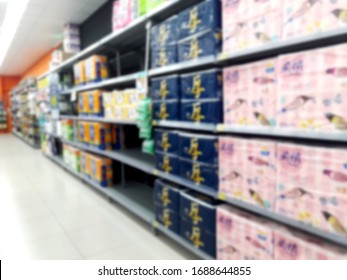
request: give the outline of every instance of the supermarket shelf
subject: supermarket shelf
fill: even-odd
[[[161,232],[184,247],[188,249],[193,253],[201,258],[201,259],[206,260],[213,260],[215,259],[211,256],[198,249],[191,244],[187,241],[177,234],[169,230],[157,222],[154,222],[154,228]]]
[[[14,131],[12,131],[13,135],[14,135],[18,138],[24,142],[28,145],[35,149],[40,149],[40,145],[34,144],[29,141],[23,137],[18,133]]]
[[[240,127],[236,127],[225,125],[217,125],[217,131],[223,133],[232,133],[249,135],[253,135],[253,136],[257,135],[286,138],[290,138],[312,140],[320,140],[338,142],[343,142],[347,141],[347,133],[324,133],[308,131],[297,130],[293,130],[274,128],[256,128]]]
[[[211,67],[215,67],[216,65],[217,59],[216,61],[216,56],[213,55],[202,58],[200,58],[195,60],[184,62],[179,63],[150,70],[148,73],[148,77],[153,77],[163,75],[175,73],[180,73],[185,71],[189,71],[204,68]]]
[[[191,122],[171,121],[153,121],[153,126],[160,127],[170,128],[181,129],[189,130],[202,131],[216,132],[216,125],[212,124],[196,123]]]
[[[80,143],[68,141],[69,140],[62,139],[62,143],[63,142],[76,148],[94,153],[99,155],[104,156],[123,163],[130,166],[149,174],[153,173],[154,165],[154,159],[152,156],[145,154],[139,149],[133,149],[122,151],[103,151]]]
[[[311,35],[310,35],[274,43],[267,44],[263,46],[256,48],[245,50],[239,51],[235,51],[230,54],[223,53],[218,56],[218,63],[222,65],[229,64],[248,62],[255,60],[287,53],[301,51],[305,50],[319,47],[328,46],[335,44],[347,42],[347,31],[344,27],[340,29]]]
[[[72,93],[73,92],[78,92],[87,91],[91,90],[104,88],[112,86],[114,86],[131,82],[135,82],[139,74],[137,73],[135,74],[127,75],[115,78],[104,80],[104,81],[77,87],[61,92],[61,95],[68,95]]]
[[[82,180],[86,183],[104,194],[109,198],[118,203],[131,212],[145,221],[151,224],[154,218],[154,211],[152,190],[146,185],[134,182],[127,182],[125,187],[119,186],[115,186],[111,188],[105,188],[101,187],[96,183],[77,172],[73,170],[63,162],[62,158],[58,157],[50,156],[45,154],[46,158],[47,157],[62,167],[66,170]]]
[[[136,121],[126,120],[111,120],[99,117],[91,117],[73,116],[60,116],[60,119],[67,119],[81,121],[99,122],[104,123],[109,123],[123,125],[136,125]]]
[[[89,56],[101,52],[105,48],[115,47],[126,46],[128,42],[133,40],[135,36],[142,35],[145,37],[145,32],[147,23],[151,21],[156,22],[162,20],[175,14],[189,6],[190,6],[202,1],[200,0],[192,0],[188,1],[182,0],[175,0],[164,4],[153,10],[146,15],[137,19],[125,28],[117,32],[111,33],[69,59],[57,67],[45,73],[37,78],[39,80],[44,78],[50,74],[58,72],[70,67],[76,62]]]
[[[223,201],[233,206],[235,206],[254,213],[270,219],[275,221],[281,224],[287,225],[302,231],[316,236],[332,242],[340,245],[347,246],[347,237],[340,236],[336,234],[321,230],[300,222],[294,220],[285,216],[269,211],[264,209],[241,201],[236,199],[225,198],[225,194],[219,194],[216,198]]]

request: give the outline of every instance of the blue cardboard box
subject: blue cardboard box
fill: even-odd
[[[168,208],[171,211],[175,213],[180,213],[180,193],[182,190],[182,188],[178,186],[159,179],[156,179],[154,186],[154,200],[155,204],[159,205],[162,207]]]
[[[223,105],[221,99],[203,99],[201,100],[182,100],[181,105],[181,120],[183,121],[199,123],[204,123],[217,124],[223,122]]]
[[[216,236],[213,234],[204,230],[198,226],[196,226],[192,224],[183,218],[181,218],[180,231],[180,235],[186,240],[192,244],[193,246],[202,251],[213,257],[216,257]]]
[[[218,173],[218,166],[215,166],[202,163],[194,162],[181,158],[179,163],[180,167],[180,173],[181,177],[190,181],[197,186],[202,186],[202,187],[211,189],[215,191],[218,191],[219,178]]]
[[[221,70],[217,69],[211,69],[211,70],[192,73],[181,76],[181,87],[182,99],[190,100],[191,99],[215,99],[213,98],[219,99],[223,97],[223,76]]]
[[[218,138],[214,136],[201,135],[197,134],[179,133],[179,138],[180,146],[179,150],[180,152],[180,157],[193,161],[195,161],[213,165],[218,165]]]
[[[180,90],[181,92],[180,81],[180,77],[177,75],[170,75],[172,76],[168,76],[152,79],[151,82],[151,96],[153,100],[163,100],[180,99],[181,97]]]
[[[201,3],[183,11],[179,14],[178,19],[179,38],[182,39],[198,33],[203,31],[207,29],[221,29],[221,0],[206,0]]]
[[[178,100],[170,100],[168,101],[153,101],[153,119],[156,120],[172,120],[176,121],[180,119],[180,101]]]
[[[176,43],[178,40],[178,16],[176,15],[156,25],[151,28],[151,45],[154,46],[164,46],[169,44]]]
[[[174,154],[178,154],[179,150],[179,136],[178,132],[167,130],[155,129],[154,132],[155,150],[161,152],[169,153]]]
[[[177,43],[173,43],[165,46],[153,46],[151,49],[151,68],[157,68],[174,64],[178,62],[177,51]]]
[[[211,198],[193,191],[187,191],[185,192],[181,192],[180,207],[180,215],[188,221],[193,224],[200,227],[200,228],[213,234],[215,234],[216,230],[216,206],[221,204],[215,200]]]
[[[157,204],[155,204],[155,214],[156,220],[168,229],[178,234],[180,233],[180,216],[176,213],[170,210],[169,208],[163,207]]]
[[[169,154],[165,153],[155,152],[155,164],[157,169],[166,173],[179,176],[180,172],[180,161],[178,156],[177,155]]]
[[[191,36],[178,42],[178,61],[181,62],[193,60],[204,57],[212,55],[216,55],[220,53],[221,49],[222,36],[220,30],[207,30],[192,36]]]

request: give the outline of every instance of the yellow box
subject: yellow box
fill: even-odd
[[[91,155],[89,156],[90,160],[90,175],[92,179],[93,180],[97,182],[102,186],[105,187],[109,187],[113,185],[113,175],[112,164],[112,160],[95,156]]]
[[[103,104],[104,108],[109,108],[113,106],[113,97],[112,99],[113,93],[111,92],[103,92],[103,96],[102,94],[103,100]]]
[[[85,62],[83,61],[81,61],[73,65],[74,77],[75,85],[82,85],[84,84],[86,80],[85,71]]]
[[[88,114],[96,116],[103,116],[102,97],[103,92],[99,90],[97,90],[88,92],[87,91],[88,109]]]
[[[107,67],[108,60],[106,56],[96,55],[94,55],[85,60],[86,78],[86,82],[88,83],[101,81],[108,78],[108,65]]]

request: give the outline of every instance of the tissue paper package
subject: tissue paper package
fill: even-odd
[[[156,120],[175,120],[173,121],[181,119],[180,118],[180,101],[178,100],[171,100],[167,101],[154,101],[153,104],[153,119]]]
[[[279,144],[277,149],[278,167],[276,198],[276,212],[312,226],[344,236],[347,236],[347,217],[344,212],[347,206],[347,151],[341,149],[323,148],[289,144]]]
[[[345,67],[347,59],[347,44],[342,44],[331,47],[281,56],[278,62],[278,71],[279,75],[278,82],[277,122],[279,127],[283,128],[298,129],[304,129],[316,131],[330,132],[337,131],[343,132],[347,130],[347,112],[345,109],[347,105],[347,68]]]
[[[276,105],[277,99],[276,95],[277,61],[275,58],[262,61],[224,69],[224,124],[259,127],[274,127],[276,124]]]
[[[204,123],[217,124],[221,123],[223,118],[222,115],[222,103],[221,99],[202,99],[198,100],[181,100],[181,121],[200,123]]]
[[[207,99],[222,98],[223,92],[223,79],[221,70],[217,69],[213,69],[192,73],[186,74],[181,76],[181,85],[182,99]]]
[[[239,199],[245,202],[250,203],[269,210],[274,210],[276,186],[276,143],[264,140],[251,140],[239,138],[225,137],[219,137],[219,191],[229,197]]]
[[[178,16],[174,16],[156,25],[151,28],[151,46],[164,46],[172,44],[177,42],[178,40]]]
[[[226,205],[217,206],[217,229],[216,233],[217,245],[217,259],[222,260],[269,260],[273,259],[273,225],[266,220],[236,209]]]
[[[180,93],[181,89],[180,84],[180,77],[177,75],[173,75],[169,76],[166,76],[158,78],[151,79],[151,95],[153,100],[165,100],[180,99],[181,95]]]
[[[347,12],[347,0],[313,0],[309,1],[305,0],[284,0],[283,7],[283,38],[288,39],[307,35],[322,32],[328,31],[340,28],[345,28],[347,25],[346,11]]]

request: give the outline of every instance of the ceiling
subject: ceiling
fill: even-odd
[[[62,40],[63,27],[65,23],[70,22],[79,24],[85,20],[108,0],[29,0],[29,2],[6,57],[0,69],[0,75],[21,75],[45,54],[51,49],[57,46]],[[12,0],[0,0],[0,33],[6,9],[6,2]]]

